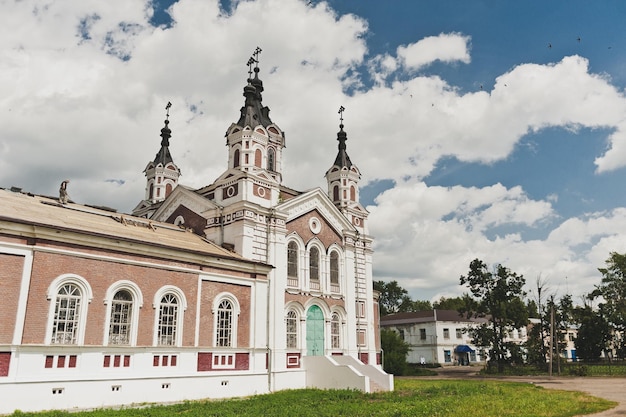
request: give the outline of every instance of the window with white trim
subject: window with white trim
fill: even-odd
[[[289,310],[287,314],[286,319],[286,347],[289,349],[296,349],[298,346],[298,322],[299,322],[297,313],[293,310]]]
[[[233,345],[232,333],[233,329],[233,317],[234,311],[232,303],[229,300],[225,299],[219,303],[217,310],[216,343],[216,346],[221,347],[232,347]]]
[[[131,333],[133,314],[133,297],[130,291],[122,289],[117,291],[113,297],[111,304],[109,328],[109,344],[114,345],[127,345],[131,344]]]
[[[320,254],[320,250],[314,246],[309,249],[309,271],[310,281],[317,281],[317,289],[319,289],[319,274]]]
[[[56,344],[77,344],[77,340],[80,323],[80,315],[81,303],[83,296],[78,285],[71,283],[67,283],[60,287],[56,296],[53,322],[51,343]]]
[[[83,344],[85,332],[87,316],[87,308],[93,297],[93,293],[89,284],[85,279],[79,276],[71,274],[65,274],[58,277],[51,282],[47,291],[46,298],[50,301],[49,308],[45,339],[45,344],[71,344],[78,345]]]
[[[331,320],[331,348],[336,349],[341,349],[341,323],[339,315],[333,312]]]
[[[330,255],[330,277],[331,291],[338,292],[340,288],[339,287],[339,256],[336,251],[332,251]]]
[[[288,285],[294,287],[298,286],[298,244],[294,241],[289,241],[287,249],[287,265]]]
[[[179,303],[178,297],[172,293],[166,293],[161,299],[159,307],[159,320],[157,334],[157,344],[167,346],[175,346],[177,342]]]

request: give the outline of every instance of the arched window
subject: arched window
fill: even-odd
[[[260,149],[256,149],[255,152],[255,163],[254,163],[256,167],[261,168],[262,166],[262,153]]]
[[[165,197],[168,197],[170,194],[173,188],[171,183],[168,183],[166,184]]]
[[[331,286],[339,287],[339,256],[336,251],[332,251],[330,255],[330,280]]]
[[[275,152],[274,148],[269,147],[267,153],[267,170],[271,171],[275,171]]]
[[[80,324],[80,316],[82,296],[81,289],[75,284],[69,283],[62,286],[59,290],[56,297],[53,323],[52,328],[52,334],[51,343],[56,344],[77,344],[78,332]]]
[[[233,331],[233,304],[228,300],[224,299],[219,303],[217,310],[216,342],[216,346],[221,347],[233,347],[233,339],[232,335]]]
[[[335,185],[333,188],[333,201],[335,202],[339,201],[339,186]]]
[[[298,286],[298,246],[295,241],[291,241],[288,245],[287,252],[287,267],[288,271],[287,272],[288,278],[295,278],[295,285]]]
[[[298,346],[298,315],[294,310],[290,310],[287,314],[286,319],[286,347],[289,349],[296,349]]]
[[[114,345],[127,345],[131,344],[131,334],[133,315],[133,297],[129,290],[122,289],[117,291],[113,297],[111,304],[109,330],[109,344]]]
[[[93,296],[91,288],[86,280],[81,277],[69,274],[60,276],[51,282],[47,292],[47,298],[50,302],[47,329],[45,340],[45,344],[82,344],[84,339],[87,314],[87,307]]]
[[[356,188],[353,186],[351,186],[350,189],[350,200],[352,201],[356,201]]]
[[[339,315],[333,312],[331,322],[331,348],[336,349],[341,349],[341,324]]]
[[[157,333],[157,345],[175,346],[177,343],[179,303],[178,297],[172,293],[166,293],[161,299],[159,307],[159,319]]]
[[[318,247],[312,246],[309,252],[309,263],[310,281],[319,281],[319,275],[320,253]]]
[[[234,151],[233,162],[233,167],[235,168],[239,166],[240,164],[240,151],[241,150],[237,149]]]

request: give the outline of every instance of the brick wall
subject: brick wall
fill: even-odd
[[[16,315],[19,297],[19,293],[24,265],[24,256],[5,254],[0,254],[0,317],[3,317],[0,321],[0,344],[11,344],[16,321]]]
[[[53,280],[64,274],[75,274],[87,279],[93,291],[93,299],[88,306],[87,324],[85,338],[85,345],[99,345],[103,344],[107,307],[104,303],[107,289],[118,280],[128,280],[139,286],[143,297],[143,307],[139,310],[137,346],[149,346],[153,344],[153,336],[155,317],[159,310],[153,308],[154,297],[157,290],[165,285],[173,285],[184,291],[188,306],[184,315],[183,336],[183,346],[194,346],[196,300],[197,288],[197,274],[172,271],[141,266],[50,253],[36,252],[34,258],[31,285],[28,300],[23,344],[34,344],[45,343],[46,328],[51,300],[47,299],[48,288]]]

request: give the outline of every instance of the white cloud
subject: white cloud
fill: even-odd
[[[409,70],[417,70],[436,61],[441,61],[447,63],[459,61],[466,64],[470,62],[469,46],[470,37],[457,33],[445,34],[443,33],[437,36],[430,36],[406,46],[401,46],[397,48],[397,54],[405,68]]]
[[[506,159],[527,133],[554,126],[573,131],[581,127],[610,129],[609,148],[604,155],[590,155],[601,172],[626,166],[626,98],[606,77],[590,72],[588,60],[572,55],[550,65],[522,64],[499,76],[492,91],[465,91],[436,76],[415,75],[415,71],[433,62],[470,64],[470,37],[459,33],[443,34],[398,47],[395,52],[368,57],[367,22],[355,15],[338,15],[323,2],[311,7],[297,0],[264,0],[237,2],[226,15],[216,0],[180,0],[172,6],[172,27],[150,27],[151,3],[146,0],[115,2],[76,0],[53,2],[25,0],[0,3],[0,24],[5,29],[0,40],[0,122],[0,187],[20,186],[31,192],[55,195],[62,180],[70,179],[69,195],[76,201],[131,210],[144,195],[143,168],[158,150],[166,103],[171,100],[172,156],[183,172],[183,184],[198,187],[211,183],[226,167],[224,133],[230,123],[237,120],[247,73],[246,61],[256,46],[262,47],[260,75],[265,85],[264,104],[272,108],[271,117],[286,133],[284,184],[298,189],[325,186],[323,175],[335,158],[339,106],[343,104],[348,153],[364,175],[362,184],[379,179],[394,179],[397,185],[380,196],[371,211],[371,229],[377,243],[374,263],[379,279],[398,279],[417,296],[459,293],[458,278],[476,256],[490,263],[501,262],[531,279],[537,274],[550,275],[556,282],[566,276],[571,290],[589,289],[610,250],[626,251],[626,215],[621,209],[563,220],[542,240],[525,240],[524,232],[556,224],[556,192],[542,200],[529,198],[521,187],[504,187],[496,181],[485,187],[428,187],[420,180],[430,174],[441,157],[452,156],[462,161],[489,163]],[[364,64],[375,84],[370,88],[356,70]],[[349,87],[358,87],[352,96],[343,92]]]

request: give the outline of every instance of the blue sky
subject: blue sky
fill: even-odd
[[[172,156],[183,172],[182,183],[197,188],[212,182],[226,167],[223,133],[238,116],[247,70],[245,64],[256,45],[262,48],[260,68],[265,87],[264,104],[272,109],[271,117],[287,134],[283,177],[285,185],[302,190],[325,185],[323,175],[336,155],[337,109],[343,105],[350,157],[363,173],[361,199],[370,212],[369,229],[375,240],[374,279],[398,280],[415,299],[434,299],[462,294],[458,279],[475,257],[491,264],[501,263],[526,277],[530,285],[540,276],[557,295],[570,291],[576,300],[600,281],[598,270],[612,251],[626,252],[626,193],[622,192],[626,168],[626,3],[622,1],[484,1],[256,0],[232,2],[213,0],[126,0],[123,5],[93,0],[70,0],[60,3],[25,0],[0,3],[0,22],[6,30],[0,42],[0,101],[5,111],[0,114],[0,187],[18,186],[35,193],[55,195],[61,180],[70,179],[69,194],[76,202],[112,206],[128,213],[144,195],[145,180],[141,171],[158,150],[165,103],[171,101]]]

